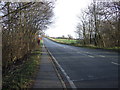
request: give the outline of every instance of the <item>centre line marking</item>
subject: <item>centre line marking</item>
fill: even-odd
[[[104,57],[106,56],[100,55],[98,56],[103,57]]]
[[[88,55],[89,57],[94,58],[94,56]]]
[[[120,65],[120,64],[113,62],[110,63],[117,65]]]

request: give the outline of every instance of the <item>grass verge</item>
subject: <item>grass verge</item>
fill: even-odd
[[[38,68],[40,64],[41,51],[40,47],[38,50],[35,50],[31,52],[31,53],[27,55],[27,60],[24,60],[24,56],[23,59],[21,60],[23,60],[22,64],[17,65],[13,65],[15,66],[8,72],[6,72],[8,73],[1,78],[3,78],[2,87],[3,90],[8,90],[12,88],[16,89],[27,88],[31,88],[34,82],[36,74],[37,74]]]
[[[108,48],[104,48],[92,45],[82,45],[79,43],[77,43],[77,40],[72,40],[64,39],[60,39],[48,38],[49,39],[55,42],[63,44],[75,46],[80,47],[82,47],[94,49],[104,49],[108,50],[117,51],[119,50],[120,52],[120,47],[114,47]]]

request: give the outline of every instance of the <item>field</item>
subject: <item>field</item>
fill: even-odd
[[[71,39],[58,39],[48,38],[50,39],[57,42],[65,44],[76,44],[77,40]]]

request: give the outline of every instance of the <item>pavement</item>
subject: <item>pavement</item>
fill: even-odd
[[[57,72],[56,71],[56,70],[52,62],[52,60],[47,51],[45,47],[43,45],[42,50],[42,56],[41,57],[39,70],[37,76],[37,77],[33,86],[33,88],[63,88],[63,86]]]

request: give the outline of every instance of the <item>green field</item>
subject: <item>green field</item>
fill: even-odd
[[[74,44],[78,41],[77,40],[71,39],[57,39],[49,38],[52,40],[60,43],[69,44]]]

